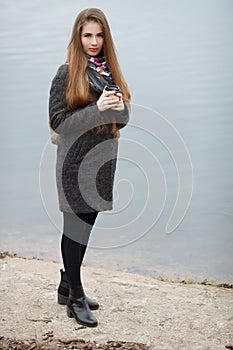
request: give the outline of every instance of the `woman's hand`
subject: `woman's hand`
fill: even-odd
[[[118,97],[118,104],[115,104],[117,105],[111,108],[114,110],[119,111],[123,111],[124,109],[124,105],[122,97],[122,94],[121,93],[117,93],[114,95]]]
[[[124,109],[124,104],[122,99],[122,95],[121,93],[117,93],[117,94],[113,91],[106,91],[104,88],[103,92],[97,102],[97,105],[100,112],[102,112],[106,110],[111,109],[118,111],[123,111]]]

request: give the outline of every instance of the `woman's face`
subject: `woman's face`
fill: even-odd
[[[91,21],[84,23],[81,34],[81,42],[85,53],[91,56],[96,56],[101,52],[103,45],[104,41],[104,37],[102,28],[100,24],[94,21]]]

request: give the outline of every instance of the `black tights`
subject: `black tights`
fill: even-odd
[[[81,277],[81,266],[86,250],[90,234],[98,214],[98,212],[78,214],[66,213],[64,211],[63,215],[64,221],[64,225],[62,238],[61,243],[61,247],[63,262],[66,272],[69,285],[70,288],[77,288],[82,286]]]

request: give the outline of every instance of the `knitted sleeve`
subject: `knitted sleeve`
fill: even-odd
[[[116,122],[119,129],[120,129],[126,126],[129,121],[129,108],[128,104],[124,102],[124,108],[123,112],[121,112],[117,111],[117,115],[115,115],[116,119]]]

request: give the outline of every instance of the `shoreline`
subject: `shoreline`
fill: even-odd
[[[82,340],[106,345],[110,341],[132,343],[123,345],[120,349],[148,349],[152,350],[173,349],[222,349],[233,342],[232,332],[233,328],[233,289],[219,288],[213,286],[194,284],[184,284],[159,280],[149,277],[122,272],[83,267],[82,272],[86,293],[100,302],[100,309],[94,313],[99,321],[99,326],[93,329],[80,326],[73,320],[66,317],[66,307],[57,304],[57,288],[59,281],[59,275],[60,263],[34,259],[5,256],[0,259],[1,283],[1,316],[0,335],[6,338],[14,338],[20,341],[36,340],[39,344],[54,344],[50,349],[55,349],[55,343],[59,340],[66,342]]]
[[[137,275],[151,278],[159,281],[171,283],[201,285],[205,285],[222,288],[226,288],[233,289],[233,283],[224,282],[222,283],[218,283],[214,280],[209,280],[206,278],[199,279],[199,280],[191,278],[183,279],[172,279],[168,278],[165,276],[161,275],[161,274],[156,277],[135,272],[126,271],[130,274],[131,275]],[[60,262],[56,260],[52,260],[44,258],[32,257],[28,257],[22,256],[17,253],[12,253],[8,251],[0,251],[0,259],[7,257],[15,257],[28,260],[34,260],[51,262],[55,263],[59,263],[62,264]],[[98,269],[97,267],[88,265],[84,262],[82,266],[83,267],[89,267],[94,269]],[[120,270],[116,270],[116,271],[120,273],[124,273],[125,271]],[[105,269],[103,270],[111,271],[115,271],[115,270],[109,269]],[[99,268],[102,269],[104,268]]]
[[[159,276],[166,280],[179,281],[185,280],[199,283],[206,280],[215,284],[220,284],[224,283],[229,284],[233,284],[233,277],[229,262],[229,258],[227,263],[223,259],[217,260],[217,255],[214,261],[203,260],[198,262],[191,259],[187,261],[182,258],[177,257],[169,258],[169,251],[152,255],[142,247],[143,254],[140,251],[140,247],[136,252],[134,246],[116,250],[108,250],[96,249],[89,245],[85,257],[84,262],[87,266],[91,266],[95,268],[103,268],[154,277],[155,278]],[[60,235],[53,235],[38,237],[33,241],[31,236],[23,236],[19,240],[19,237],[10,235],[6,238],[2,237],[2,242],[0,250],[5,250],[27,258],[38,258],[53,261],[62,262],[60,247]]]

